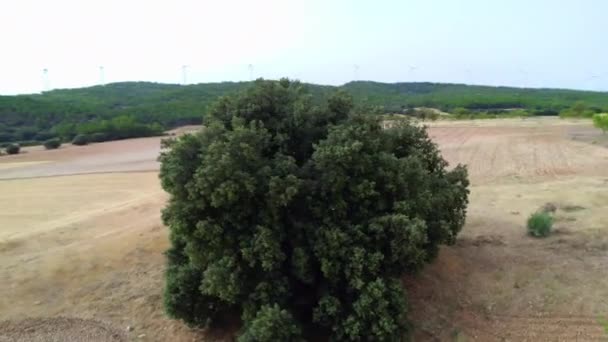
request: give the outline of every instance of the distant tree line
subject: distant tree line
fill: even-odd
[[[100,120],[99,119],[83,123],[76,124],[67,122],[56,125],[52,129],[53,134],[66,140],[72,140],[75,136],[80,135],[89,136],[93,142],[99,142],[111,140],[127,139],[128,138],[161,135],[164,129],[162,125],[157,122],[150,124],[139,123],[134,117],[122,115],[108,120],[104,119]]]
[[[365,81],[347,83],[342,87],[352,95],[358,105],[363,103],[372,106],[382,106],[387,113],[404,112],[409,109],[423,107],[434,108],[451,113],[458,108],[462,108],[472,113],[505,114],[517,109],[524,110],[532,115],[558,115],[578,102],[584,103],[591,110],[599,112],[608,110],[608,97],[606,93],[557,89],[538,89],[482,86],[473,86],[458,84],[417,83],[404,83],[388,84]]]
[[[187,124],[200,124],[210,102],[225,94],[243,87],[241,83],[211,84],[186,87],[166,84],[143,83],[121,83],[87,88],[51,91],[42,94],[11,96],[0,96],[0,143],[18,142],[23,146],[42,143],[50,138],[60,138],[64,141],[71,141],[77,134],[96,135],[97,140],[103,141],[161,134],[163,130]]]
[[[211,105],[218,98],[244,89],[250,82],[232,82],[201,84],[185,86],[140,82],[126,82],[86,88],[50,91],[42,94],[11,96],[0,96],[0,144],[19,143],[23,146],[42,143],[56,137],[68,142],[81,133],[94,141],[102,141],[160,134],[164,130],[187,124],[200,124]],[[427,83],[404,83],[388,84],[358,80],[339,87],[351,94],[356,107],[371,114],[402,113],[415,108],[434,108],[451,113],[457,109],[467,116],[499,116],[512,114],[515,109],[532,115],[591,116],[595,113],[608,111],[608,97],[606,93],[548,89],[526,89]],[[308,84],[307,88],[314,104],[320,105],[337,87]]]

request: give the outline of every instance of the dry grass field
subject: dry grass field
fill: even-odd
[[[429,132],[451,164],[468,163],[472,184],[468,220],[455,246],[443,247],[437,260],[418,275],[404,278],[403,282],[409,294],[410,316],[416,328],[414,339],[420,341],[573,341],[604,340],[608,338],[598,318],[608,316],[608,150],[604,138],[586,122],[551,119],[452,121],[432,123]],[[47,341],[58,335],[66,340],[117,341],[175,341],[214,340],[223,337],[221,332],[209,335],[165,318],[162,308],[162,295],[164,260],[162,253],[168,247],[167,232],[160,221],[160,212],[166,198],[158,183],[159,138],[145,138],[79,147],[68,145],[52,152],[30,147],[20,156],[0,156],[0,341]],[[555,233],[545,240],[526,236],[525,222],[528,215],[547,202],[557,206]]]
[[[543,341],[575,341],[608,340],[608,331],[604,331],[599,321],[608,315],[608,277],[605,272],[608,260],[608,149],[591,142],[603,139],[598,131],[580,122],[564,122],[557,119],[485,120],[478,122],[442,122],[432,125],[430,133],[449,162],[468,164],[472,183],[469,211],[466,225],[455,246],[444,248],[438,260],[417,277],[405,279],[417,327],[416,340]],[[535,239],[525,235],[525,220],[531,213],[548,202],[557,206],[555,233],[547,239]],[[594,137],[586,142],[572,139],[575,134]]]

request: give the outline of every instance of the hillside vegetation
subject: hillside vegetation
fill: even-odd
[[[473,86],[458,84],[417,83],[402,83],[388,84],[372,82],[352,82],[341,86],[346,90],[360,103],[377,106],[383,106],[386,111],[396,111],[414,107],[431,107],[450,112],[457,108],[463,108],[475,111],[498,111],[508,109],[525,109],[537,115],[555,115],[579,102],[596,111],[608,107],[608,93],[557,89],[539,89],[483,86]]]
[[[48,91],[42,94],[10,96],[0,96],[0,143],[19,142],[25,145],[44,141],[58,136],[68,142],[78,134],[97,135],[96,140],[110,140],[159,134],[165,129],[187,124],[199,124],[214,100],[221,96],[230,94],[246,88],[250,82],[231,82],[200,84],[186,86],[141,82],[127,82],[84,88]],[[337,89],[344,89],[354,97],[356,106],[366,108],[374,107],[378,112],[403,112],[409,108],[420,107],[431,107],[450,112],[463,108],[471,112],[503,112],[507,110],[524,109],[534,115],[554,115],[582,102],[592,112],[608,111],[608,97],[607,93],[549,89],[528,89],[429,83],[397,83],[391,84],[363,81],[357,81],[338,87],[308,84],[309,91],[315,103],[320,103]]]

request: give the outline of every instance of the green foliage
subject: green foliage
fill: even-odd
[[[461,107],[457,107],[459,108],[455,108],[452,113],[457,116],[465,116],[471,114],[471,113],[468,109]]]
[[[48,150],[52,149],[56,149],[60,147],[61,146],[61,142],[60,139],[56,138],[54,138],[52,139],[46,140],[43,145]]]
[[[599,129],[601,129],[604,134],[608,131],[608,113],[604,113],[602,114],[596,114],[592,117],[594,126]]]
[[[243,88],[246,83],[222,83],[188,86],[166,85],[138,82],[129,82],[78,89],[56,90],[37,95],[0,96],[0,142],[9,142],[31,140],[42,142],[53,137],[60,137],[69,142],[76,134],[108,133],[107,140],[121,139],[126,137],[159,135],[165,129],[188,124],[200,124],[203,116],[211,102],[223,95]],[[114,131],[107,132],[102,129],[111,128],[107,123],[117,117],[127,117],[132,119],[136,125],[126,130],[122,127]]]
[[[553,223],[553,218],[550,213],[541,211],[533,213],[528,219],[527,224],[528,233],[532,236],[537,237],[544,237],[548,236],[551,232],[552,227]]]
[[[437,111],[430,108],[418,108],[414,110],[413,115],[418,118],[424,121],[427,120],[436,121],[439,117],[439,115]]]
[[[608,97],[605,93],[555,89],[527,89],[503,87],[475,86],[456,84],[419,83],[400,83],[388,84],[366,81],[358,81],[345,84],[342,88],[352,94],[357,103],[363,102],[369,105],[381,105],[389,112],[405,112],[407,108],[423,107],[436,108],[446,112],[453,113],[456,108],[462,108],[476,112],[484,111],[488,112],[499,111],[504,114],[504,110],[521,109],[536,115],[556,115],[562,110],[572,106],[575,102],[580,101],[594,108],[608,108]]]
[[[78,125],[74,127],[74,132],[81,134],[92,135],[96,134],[95,139],[111,140],[126,139],[128,138],[162,135],[163,127],[157,123],[153,124],[145,124],[137,123],[134,117],[126,116],[120,116],[107,120],[94,121]]]
[[[44,141],[54,137],[69,141],[78,134],[106,133],[108,141],[127,137],[156,135],[163,130],[186,124],[200,124],[204,115],[209,111],[212,103],[220,97],[231,94],[248,86],[249,82],[234,83],[230,82],[190,85],[186,86],[138,82],[126,82],[78,89],[56,90],[37,95],[0,96],[0,142]],[[355,108],[366,109],[366,114],[407,113],[418,107],[436,108],[451,113],[457,112],[457,118],[485,112],[489,115],[507,115],[516,108],[535,115],[556,115],[562,111],[563,116],[576,115],[588,115],[608,109],[608,97],[605,93],[546,89],[525,89],[502,87],[470,86],[459,84],[415,83],[402,83],[386,84],[374,82],[358,81],[338,87],[309,85],[314,104],[321,104],[337,89],[353,94]],[[124,118],[118,120],[121,127],[116,127],[117,122],[111,122],[118,117]],[[576,113],[570,112],[571,106]],[[123,126],[128,121],[129,127]]]
[[[103,142],[106,141],[110,140],[109,136],[107,133],[103,133],[99,132],[98,133],[94,133],[90,135],[90,142],[95,143]]]
[[[287,311],[275,304],[272,306],[264,305],[259,310],[256,317],[249,323],[244,332],[238,339],[239,342],[277,341],[296,341],[301,340],[301,331],[295,322],[291,314]]]
[[[580,101],[576,101],[571,107],[560,112],[559,116],[562,118],[591,118],[595,113],[595,111],[587,106],[584,102]]]
[[[354,115],[350,95],[339,91],[320,104],[298,82],[258,80],[253,87],[242,93],[220,99],[205,118],[205,129],[195,134],[164,141],[161,157],[161,185],[171,195],[162,219],[170,229],[171,247],[168,253],[167,284],[164,295],[167,314],[193,325],[216,323],[230,312],[239,312],[245,325],[240,340],[249,341],[297,340],[300,336],[300,327],[313,325],[315,331],[325,331],[334,340],[400,340],[407,332],[405,298],[399,279],[404,272],[415,272],[436,256],[439,244],[452,244],[464,223],[468,198],[467,168],[458,165],[450,171],[424,129],[403,121],[383,131],[378,117]]]
[[[20,153],[20,145],[18,144],[10,144],[5,147],[5,151],[6,153],[11,155]]]
[[[490,111],[471,111],[467,109],[463,108],[456,108],[452,113],[449,119],[463,120],[482,119],[511,118],[519,118],[528,117],[532,114],[522,109],[496,110]]]
[[[602,327],[606,335],[607,334],[608,336],[608,318],[605,318],[600,316],[599,318],[598,316],[598,322]]]
[[[530,115],[530,113],[525,110],[521,109],[518,109],[510,111],[500,116],[503,117],[515,117],[515,118],[519,117],[523,118],[524,117],[529,117]]]
[[[89,137],[83,134],[79,134],[74,137],[71,144],[80,146],[83,145],[87,145],[89,142]]]

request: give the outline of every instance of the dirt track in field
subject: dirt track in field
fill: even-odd
[[[417,276],[404,278],[411,306],[410,315],[415,326],[415,340],[448,341],[574,341],[603,340],[608,337],[598,322],[598,317],[608,317],[608,233],[608,149],[594,142],[602,139],[589,123],[551,119],[494,120],[432,123],[429,132],[451,164],[468,163],[472,184],[468,220],[455,246],[443,247],[438,259]],[[24,155],[0,157],[0,322],[0,341],[31,340],[58,332],[53,326],[66,326],[66,335],[79,331],[91,334],[90,341],[112,341],[113,335],[139,341],[188,341],[226,337],[221,332],[211,337],[166,318],[162,310],[163,252],[168,246],[167,233],[160,220],[160,211],[167,197],[160,188],[157,176],[160,138],[144,138],[79,147],[67,146],[53,152],[30,147]],[[529,214],[548,201],[557,205],[555,235],[538,241],[526,236],[524,225]],[[32,326],[39,326],[41,335],[30,334]],[[50,322],[47,317],[65,317]]]

